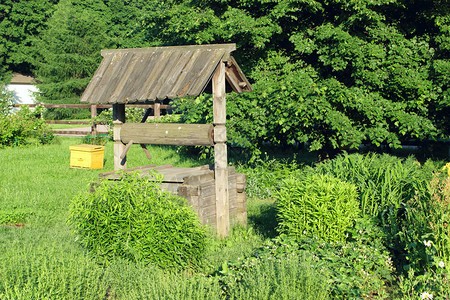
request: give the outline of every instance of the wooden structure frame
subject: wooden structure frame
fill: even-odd
[[[114,140],[114,162],[115,170],[126,168],[126,154],[133,143],[140,144],[150,159],[150,154],[146,151],[145,144],[202,145],[210,145],[214,147],[214,169],[216,200],[217,232],[219,236],[228,236],[230,227],[228,184],[228,173],[226,121],[226,94],[227,86],[237,93],[252,91],[252,87],[231,54],[236,48],[235,44],[222,44],[218,45],[182,46],[132,49],[102,50],[103,60],[81,98],[81,102],[88,102],[92,104],[113,104]],[[141,123],[127,124],[125,117],[125,103],[148,103],[153,101],[200,95],[207,87],[211,85],[213,97],[213,124],[205,125],[183,124],[144,124],[147,114]]]

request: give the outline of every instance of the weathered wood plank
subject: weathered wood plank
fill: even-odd
[[[198,185],[206,181],[213,180],[214,180],[214,171],[206,169],[209,171],[203,174],[199,175],[192,175],[188,177],[186,177],[184,183],[190,185]]]
[[[213,81],[213,120],[214,125],[225,125],[226,121],[226,106],[225,73],[225,64],[221,62],[217,67],[212,79]]]
[[[214,144],[215,160],[215,179],[216,201],[217,232],[219,236],[224,237],[229,235],[230,226],[229,207],[228,167],[227,152],[227,145],[223,142],[219,142]],[[226,103],[225,68],[225,64],[220,62],[215,71],[212,78],[213,104],[213,122],[215,126],[221,125],[225,125],[226,121]]]
[[[153,158],[152,157],[147,148],[145,144],[140,144],[141,147],[149,160]]]
[[[236,217],[239,223],[244,226],[247,226],[247,202],[246,193],[237,193],[237,201],[239,205],[237,209],[237,213]]]
[[[133,139],[132,141],[131,139],[125,147],[121,155],[120,156],[121,159],[123,159],[127,156],[126,155],[131,147],[133,143]]]
[[[235,92],[250,92],[254,91],[250,83],[244,74],[234,58],[234,57],[231,56],[229,61],[227,63],[227,70],[226,68],[227,79],[233,80],[233,84],[237,83],[237,84],[239,88],[236,88]],[[234,89],[232,85],[233,91]],[[240,87],[240,91],[239,90]]]
[[[200,188],[200,195],[203,197],[215,196],[216,191],[215,190],[215,181],[213,180],[209,180],[211,181],[208,181],[201,183]]]
[[[226,160],[227,152],[227,148],[226,144],[217,144],[214,146],[215,150],[215,176],[216,198],[216,203],[217,227],[218,235],[223,237],[228,236],[230,228],[229,209],[229,200],[228,179],[227,158]]]
[[[247,182],[247,178],[245,174],[237,173],[236,174],[236,188],[238,193],[242,193],[245,190]]]
[[[164,182],[158,185],[164,190],[167,191],[176,195],[180,186],[183,184],[179,183],[166,183]]]
[[[146,144],[175,145],[213,145],[213,126],[210,124],[185,124],[163,123],[127,123],[122,126],[120,139],[123,143],[127,143],[132,139],[135,143]]]
[[[214,142],[217,143],[225,143],[227,140],[227,134],[225,125],[218,125],[214,126]]]
[[[151,165],[147,165],[136,167],[124,169],[123,171],[129,172],[146,170],[155,168],[156,166],[156,164],[149,164]],[[116,171],[112,171],[108,172],[100,173],[99,176],[101,178],[109,178],[110,175],[118,175]]]
[[[178,191],[178,195],[188,198],[189,197],[195,196],[199,196],[200,194],[199,188],[196,184],[195,186],[191,185],[187,185],[183,184],[184,185],[179,186]]]
[[[201,176],[205,174],[209,174],[211,172],[208,170],[191,170],[187,169],[189,170],[181,170],[174,172],[172,172],[168,173],[164,172],[164,181],[169,182],[182,182],[186,183],[186,178],[193,176]]]

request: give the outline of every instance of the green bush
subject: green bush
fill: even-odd
[[[292,176],[284,180],[283,185],[276,194],[279,224],[279,232],[292,236],[299,237],[303,235],[316,236],[327,241],[335,241],[344,240],[347,229],[353,226],[355,219],[359,217],[360,212],[356,187],[353,184],[342,181],[330,175],[324,175],[312,173],[306,173],[302,176]]]
[[[342,242],[327,242],[322,239],[306,237],[294,238],[284,235],[266,241],[263,246],[256,250],[251,256],[225,263],[216,274],[226,295],[231,295],[239,299],[357,299],[373,297],[379,299],[386,298],[388,285],[392,279],[393,266],[387,250],[382,244],[383,233],[373,222],[370,218],[358,219],[355,227],[350,232],[349,240]]]
[[[370,154],[366,155],[354,154],[344,154],[334,159],[318,165],[314,170],[319,173],[331,175],[356,185],[360,194],[361,207],[363,214],[379,218],[379,224],[387,234],[385,245],[393,254],[396,265],[406,270],[411,267],[415,268],[417,272],[422,272],[426,264],[426,255],[423,247],[419,247],[425,239],[429,240],[432,233],[430,226],[429,203],[431,198],[429,188],[429,183],[433,177],[433,171],[437,168],[431,161],[422,165],[412,157],[403,159],[388,155]]]
[[[206,245],[206,228],[201,225],[196,214],[185,203],[184,199],[163,191],[158,185],[161,181],[161,176],[153,172],[154,182],[138,173],[123,173],[118,181],[114,182],[106,180],[101,181],[95,192],[81,195],[75,199],[71,205],[71,216],[69,221],[74,227],[76,232],[86,247],[91,250],[98,257],[109,261],[114,257],[123,257],[131,260],[155,264],[161,267],[170,269],[193,268],[197,266],[201,259]]]
[[[10,114],[4,117],[0,117],[0,147],[11,146],[20,146],[30,144],[45,144],[50,143],[53,139],[53,134],[46,123],[44,119],[41,119],[42,107],[37,106],[33,112],[28,106],[22,106],[18,112],[14,114]]]

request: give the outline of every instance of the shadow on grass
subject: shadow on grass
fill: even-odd
[[[253,227],[257,233],[261,235],[265,238],[275,238],[278,234],[276,228],[278,224],[276,217],[277,212],[276,207],[274,200],[270,199],[253,199],[248,205],[248,221],[249,225]]]

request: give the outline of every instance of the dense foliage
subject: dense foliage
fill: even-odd
[[[50,17],[54,10],[54,5],[60,0],[31,0],[23,1],[5,0],[0,2],[0,82],[5,76],[4,72],[11,71],[27,74],[31,73],[33,67],[37,49],[33,45],[33,40],[47,28],[46,20]]]
[[[238,48],[234,55],[254,84],[254,93],[230,99],[236,104],[228,110],[230,138],[232,142],[251,149],[257,155],[264,141],[284,145],[306,142],[312,150],[354,148],[363,143],[396,147],[406,140],[422,140],[449,137],[449,91],[450,15],[445,0],[357,0],[353,1],[331,0],[208,1],[196,0],[164,1],[127,0],[89,1],[70,0],[22,1],[2,2],[0,48],[0,58],[6,67],[1,73],[8,71],[34,72],[41,82],[42,101],[59,100],[76,102],[100,61],[99,49],[104,48],[115,48],[235,42]],[[202,101],[196,107],[209,104]]]
[[[17,113],[0,116],[0,147],[21,146],[32,144],[47,144],[53,141],[53,134],[41,116],[44,107],[37,106],[34,110],[30,110],[30,108],[23,106]]]
[[[433,171],[436,167],[430,162],[422,166],[412,157],[404,160],[393,156],[372,154],[367,155],[353,154],[349,155],[345,154],[320,165],[315,168],[315,172],[332,175],[343,180],[354,183],[358,187],[361,207],[364,214],[378,218],[381,227],[387,234],[385,245],[393,253],[396,264],[406,269],[413,267],[421,270],[427,263],[423,240],[429,240],[432,232],[430,226],[429,211],[432,200],[429,184],[433,178]],[[450,247],[447,243],[444,248]],[[420,196],[420,201],[416,200]],[[412,222],[414,226],[410,227]]]
[[[272,276],[263,276],[267,283],[267,287],[258,286],[267,294],[272,295],[271,286],[275,286],[274,280],[290,279],[289,266],[296,264],[307,274],[312,273],[308,276],[303,275],[291,281],[291,290],[285,287],[277,290],[283,291],[285,295],[295,295],[308,298],[309,293],[299,289],[307,286],[313,294],[309,296],[319,296],[321,300],[326,298],[339,299],[358,299],[373,296],[382,299],[387,297],[386,284],[392,279],[393,265],[388,252],[381,243],[383,233],[368,219],[360,219],[356,225],[355,230],[351,230],[352,236],[347,242],[327,242],[319,238],[310,238],[306,236],[299,238],[294,238],[282,235],[267,241],[249,257],[235,261],[230,262],[222,267],[218,273],[222,285],[226,294],[232,294],[247,285],[254,288],[257,279],[249,274],[255,273],[260,274],[260,269],[268,265],[275,265],[274,269],[280,273],[273,276],[274,271],[266,268],[266,272]],[[260,297],[266,299],[263,292]],[[309,276],[315,276],[315,280]],[[248,299],[245,297],[237,299]]]
[[[336,178],[331,175],[311,174],[307,174],[303,176],[292,176],[285,179],[280,189],[276,194],[279,225],[279,231],[290,236],[299,237],[305,235],[316,236],[328,242],[343,241],[348,230],[354,226],[354,222],[360,215],[359,202],[357,198],[356,186],[351,183],[345,182]]]
[[[236,53],[246,72],[254,81],[254,93],[230,99],[237,102],[229,111],[231,139],[243,146],[253,147],[256,153],[264,140],[276,144],[310,143],[311,149],[332,148],[356,148],[361,142],[396,147],[403,141],[445,137],[449,135],[449,101],[447,73],[450,69],[448,42],[449,24],[448,10],[438,1],[314,1],[260,1],[244,2],[222,1],[186,1],[175,4],[166,3],[148,14],[144,28],[154,41],[169,44],[225,42],[237,42],[239,48]]]
[[[170,193],[162,191],[157,183],[161,184],[161,176],[155,172],[152,176],[156,181],[152,181],[138,173],[124,173],[118,181],[114,182],[104,180],[95,188],[95,192],[81,195],[73,201],[71,208],[71,222],[84,245],[98,257],[110,261],[114,258],[120,257],[135,261],[152,263],[166,269],[187,268],[195,268],[199,263],[204,253],[206,241],[206,230],[200,223],[198,217],[189,206],[185,204],[184,200]]]

